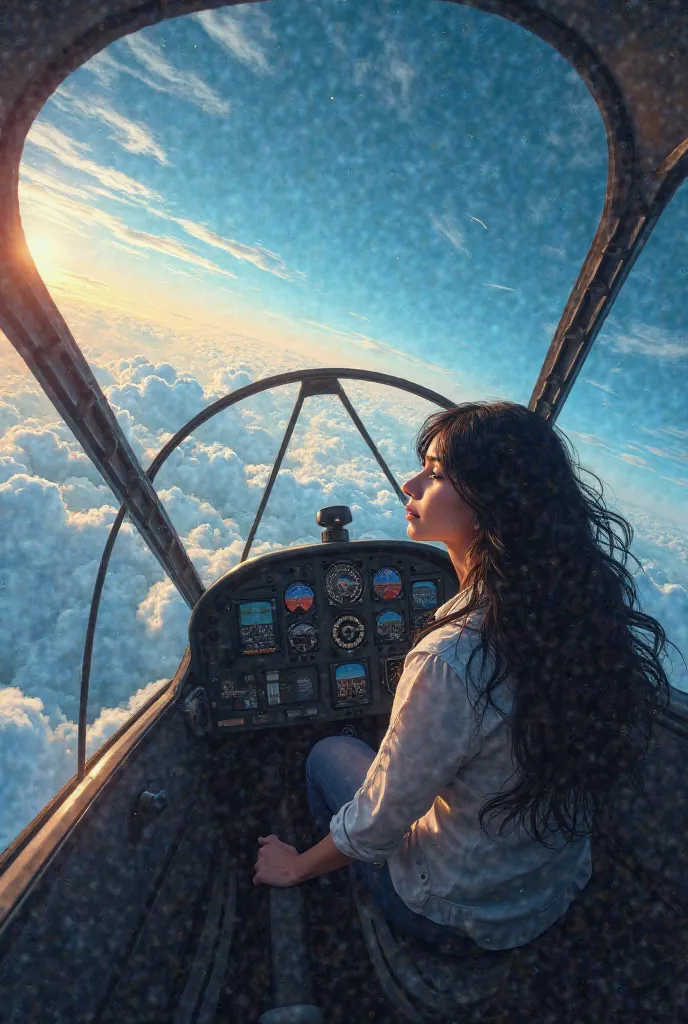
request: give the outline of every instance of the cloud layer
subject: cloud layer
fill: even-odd
[[[11,375],[0,403],[0,518],[6,526],[0,536],[1,654],[0,689],[0,765],[4,797],[0,815],[0,848],[4,848],[74,773],[81,659],[92,590],[101,554],[118,506],[108,488],[31,380]],[[206,586],[237,564],[297,394],[296,384],[260,395],[220,414],[174,452],[156,479],[156,487]],[[188,609],[134,530],[126,521],[118,538],[104,590],[95,642],[88,719],[88,753],[95,750],[176,670],[187,643]],[[315,510],[329,504],[348,504],[353,511],[352,539],[406,538],[402,508],[341,405],[332,398],[308,399],[251,552],[255,555],[295,544],[320,542]],[[248,361],[246,342],[238,338],[223,351],[205,353],[210,375],[206,385],[168,362],[153,363],[144,355],[92,363],[120,422],[145,467],[172,432],[210,402],[264,376],[291,368],[282,352],[271,365],[268,351]],[[636,578],[644,610],[660,619],[672,641],[688,656],[688,553],[682,536],[637,510],[631,510],[636,533],[634,551],[647,570]],[[347,382],[346,389],[399,481],[416,471],[411,438],[432,407],[409,396],[400,406],[394,391]],[[688,690],[681,660],[671,651],[673,684]]]

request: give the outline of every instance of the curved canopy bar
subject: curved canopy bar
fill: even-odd
[[[246,560],[276,479],[303,404],[306,398],[330,394],[339,398],[402,504],[406,503],[402,491],[342,386],[341,379],[372,382],[396,388],[446,408],[453,406],[452,401],[434,391],[399,377],[371,371],[342,368],[317,368],[283,373],[240,388],[216,401],[192,418],[169,439],[155,457],[146,473],[147,479],[152,483],[160,469],[175,449],[198,428],[223,410],[264,391],[294,383],[300,383],[299,394],[246,542],[240,561]],[[86,756],[87,711],[93,644],[101,595],[112,551],[127,510],[124,504],[120,507],[109,533],[94,586],[82,660],[78,741],[77,779],[82,779],[87,769]],[[125,730],[136,718],[135,714],[125,725]]]
[[[660,166],[677,155],[688,136],[688,8],[683,0],[658,0],[629,3],[625,0],[539,0],[470,0],[466,5],[512,20],[557,48],[582,73],[606,120],[614,120],[614,97],[603,94],[602,78],[613,82],[631,130],[636,157],[645,175],[651,177]],[[71,72],[119,37],[165,20],[205,10],[230,6],[237,0],[171,0],[142,3],[137,0],[34,0],[29,6],[22,0],[5,0],[0,30],[0,133],[5,151],[14,149],[18,158],[25,135],[46,99]]]

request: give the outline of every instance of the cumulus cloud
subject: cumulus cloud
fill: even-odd
[[[3,780],[3,799],[0,811],[0,849],[5,849],[23,829],[76,773],[78,731],[76,722],[64,720],[53,726],[40,698],[28,696],[15,686],[0,688],[0,776]],[[87,758],[124,724],[168,679],[162,679],[150,683],[131,696],[124,708],[106,708],[87,729]],[[15,785],[6,783],[15,779]]]
[[[5,847],[75,772],[81,658],[93,584],[118,502],[30,379],[11,378],[0,400],[0,593],[4,613],[0,617],[0,769],[5,780],[0,818],[0,848]],[[155,480],[156,488],[206,586],[237,564],[299,389],[291,384],[225,410],[186,440],[172,455]],[[88,712],[87,751],[93,751],[175,672],[187,643],[188,609],[132,526],[124,521],[108,571],[96,633]],[[353,511],[352,539],[407,538],[401,506],[340,403],[330,395],[307,400],[250,554],[321,541],[315,511],[328,504],[348,504]],[[204,383],[188,370],[193,358],[156,362],[143,355],[109,359],[91,352],[91,363],[144,467],[182,423],[218,398],[264,377],[295,367],[281,354],[273,359],[266,347],[249,360],[247,338],[235,337],[224,347],[203,349]],[[688,656],[688,554],[683,529],[633,510],[634,550],[647,569],[637,577],[643,610],[661,620],[670,639]],[[424,401],[389,390],[363,383],[345,382],[349,396],[400,482],[417,469],[411,438],[432,407]],[[680,658],[670,649],[671,664],[666,667],[674,684],[688,691],[688,681]]]

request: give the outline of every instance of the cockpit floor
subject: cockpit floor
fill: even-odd
[[[605,1024],[616,1021],[632,1024],[661,1019],[669,1024],[684,1024],[688,1016],[688,996],[685,965],[686,929],[679,913],[673,914],[649,892],[641,892],[636,879],[598,848],[594,852],[594,875],[580,901],[550,930],[546,965],[529,945],[504,991],[489,1003],[460,1009],[461,1024],[529,1022],[560,1024]],[[235,737],[232,744],[216,750],[216,791],[224,838],[238,873],[237,921],[232,940],[224,988],[216,1018],[217,1024],[253,1024],[272,1004],[269,955],[268,886],[253,886],[253,868],[258,852],[258,836],[270,834],[272,817],[285,788],[289,795],[299,851],[312,846],[311,824],[305,789],[305,761],[313,744],[332,729],[303,728],[282,735],[276,731],[257,737]],[[384,995],[368,955],[346,868],[302,885],[309,942],[314,1002],[321,1007],[326,1024],[365,1021],[374,1024],[404,1024],[405,1020]],[[357,723],[358,736],[377,748],[380,724],[373,719]]]

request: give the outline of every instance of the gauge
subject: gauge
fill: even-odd
[[[426,609],[435,608],[439,604],[437,583],[427,580],[414,582],[412,586],[412,604],[415,609]]]
[[[317,634],[316,630],[312,624],[305,622],[294,622],[287,630],[287,637],[291,647],[301,652],[305,652],[313,650],[317,644]]]
[[[366,633],[366,627],[364,621],[353,615],[342,615],[334,623],[332,627],[332,637],[336,644],[342,648],[349,650],[357,647],[364,641]]]
[[[365,667],[360,663],[341,665],[336,666],[334,675],[335,685],[335,698],[334,703],[335,707],[353,703],[370,703],[369,689]]]
[[[313,606],[315,598],[313,589],[307,584],[303,582],[297,582],[290,585],[285,592],[284,599],[285,605],[289,612],[294,613],[304,613],[310,611]]]
[[[379,599],[386,600],[393,600],[400,596],[402,588],[402,582],[400,574],[393,568],[386,567],[378,569],[373,578],[373,589],[374,593]]]
[[[415,613],[412,617],[412,629],[417,630],[424,629],[427,624],[434,619],[434,612],[430,611],[425,612]]]
[[[379,639],[386,643],[403,640],[404,636],[404,620],[402,615],[394,611],[385,611],[378,615],[376,621],[377,634]]]
[[[330,567],[325,577],[325,589],[328,597],[333,603],[342,605],[352,603],[359,599],[363,590],[363,578],[361,573],[354,565],[347,563],[338,563]]]

